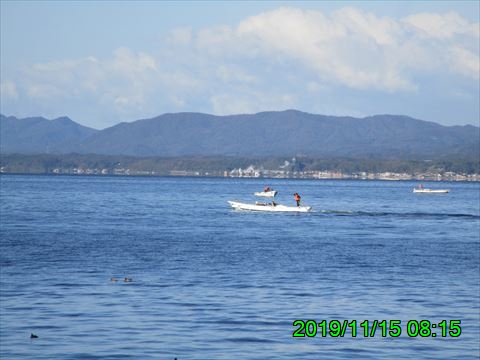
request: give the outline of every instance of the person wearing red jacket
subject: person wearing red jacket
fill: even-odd
[[[300,204],[301,197],[298,193],[294,193],[294,200],[296,201],[297,207],[301,205]]]

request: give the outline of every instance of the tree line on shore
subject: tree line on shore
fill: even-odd
[[[462,174],[480,174],[480,163],[479,158],[452,158],[429,160],[356,158],[319,158],[302,156],[286,157],[233,157],[211,156],[155,157],[140,157],[113,155],[83,154],[71,154],[65,155],[43,154],[28,155],[20,154],[2,154],[0,158],[0,165],[2,173],[30,173],[35,174],[68,173],[74,169],[93,169],[106,174],[112,174],[121,169],[128,169],[134,174],[152,174],[160,176],[170,175],[174,171],[185,171],[214,174],[218,174],[240,168],[246,168],[250,166],[261,169],[280,170],[294,172],[323,171],[336,171],[350,174],[364,172],[388,172],[412,174],[431,172],[441,173],[451,172]]]

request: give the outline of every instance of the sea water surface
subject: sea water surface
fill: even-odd
[[[414,182],[392,181],[351,181],[194,178],[25,176],[2,175],[0,215],[0,359],[175,359],[478,359],[480,355],[480,234],[480,189],[478,183],[424,183],[425,187],[451,189],[449,195],[412,194]],[[278,191],[277,202],[294,205],[293,192],[301,193],[303,204],[313,206],[315,212],[306,214],[245,212],[231,210],[226,200],[255,201],[253,194],[268,185]],[[342,336],[322,336],[320,326],[315,337],[293,337],[295,320],[357,322],[355,338],[350,325]],[[439,326],[416,336],[415,325],[408,332],[407,322],[427,320],[434,324],[458,320],[461,331],[443,336]],[[374,320],[400,320],[401,332],[396,338],[379,330],[370,335]],[[370,327],[367,338],[360,324],[367,319]],[[31,332],[39,337],[30,339]]]

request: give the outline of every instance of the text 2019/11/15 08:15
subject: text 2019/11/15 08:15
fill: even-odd
[[[313,337],[317,336],[326,337],[344,337],[350,333],[351,337],[363,336],[364,337],[374,337],[375,335],[385,337],[399,337],[402,333],[406,333],[410,337],[459,337],[461,334],[461,320],[443,320],[438,322],[434,322],[427,320],[410,320],[406,323],[405,332],[402,331],[402,320],[372,320],[374,321],[365,320],[359,323],[355,320],[350,321],[346,320],[341,321],[339,320],[323,320],[319,322],[312,320],[295,320],[293,324],[296,328],[292,335],[294,337]]]

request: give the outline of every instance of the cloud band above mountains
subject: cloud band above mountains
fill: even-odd
[[[111,58],[98,58],[93,53],[79,59],[59,59],[44,63],[26,64],[3,76],[1,86],[3,111],[13,110],[27,103],[40,114],[54,107],[56,112],[72,115],[70,109],[84,105],[82,116],[85,120],[110,114],[120,120],[136,118],[140,114],[149,116],[168,111],[196,110],[218,114],[247,113],[272,109],[296,108],[329,114],[367,115],[370,110],[356,103],[334,103],[333,99],[343,92],[365,97],[379,94],[408,96],[426,92],[442,83],[452,96],[463,97],[470,101],[476,94],[471,93],[480,79],[479,40],[479,24],[470,22],[453,12],[443,14],[429,13],[418,13],[399,19],[383,17],[351,7],[343,8],[329,14],[320,11],[283,7],[246,18],[235,26],[217,26],[193,30],[187,27],[173,29],[154,47],[138,52],[126,47],[114,49]],[[478,113],[478,100],[474,105]]]

